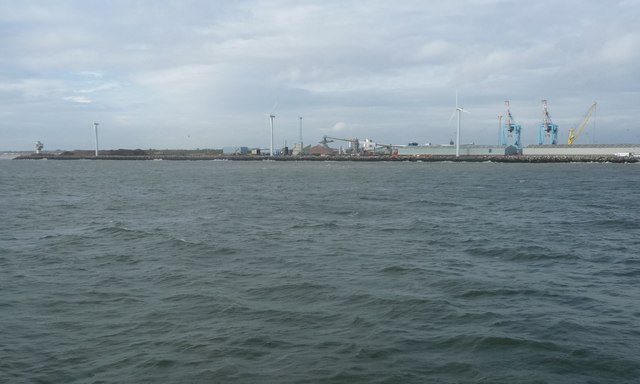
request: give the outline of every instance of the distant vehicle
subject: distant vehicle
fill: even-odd
[[[418,143],[416,142],[411,142],[406,145],[408,146],[418,146]]]

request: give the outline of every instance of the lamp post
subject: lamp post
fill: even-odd
[[[95,122],[92,124],[94,125],[95,137],[95,155],[97,158],[99,154],[98,135],[98,127],[99,123]]]

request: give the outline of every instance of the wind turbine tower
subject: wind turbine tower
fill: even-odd
[[[453,113],[457,113],[457,119],[456,142],[456,157],[459,157],[460,151],[460,139],[461,119],[461,114],[462,112],[466,113],[470,113],[458,105],[458,94],[456,90],[456,105],[455,112]]]
[[[95,139],[95,155],[97,158],[99,154],[98,135],[98,127],[99,123],[95,122],[92,124],[94,125]]]
[[[273,129],[274,125],[274,119],[276,116],[271,113],[268,115],[270,119],[270,156],[273,157],[274,155],[274,148],[273,143],[274,137],[274,133]]]
[[[265,114],[265,116],[269,117],[270,121],[270,157],[274,157],[274,148],[273,144],[274,138],[274,119],[275,117],[274,112],[278,104],[277,101],[272,108],[270,113],[269,114]]]

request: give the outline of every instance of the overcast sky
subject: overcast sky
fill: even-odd
[[[577,143],[640,143],[640,0],[606,1],[395,0],[254,1],[158,0],[91,1],[87,0],[29,1],[0,0],[0,150],[30,150],[39,139],[46,149],[93,149],[93,121],[99,122],[100,148],[221,148],[225,146],[269,147],[269,114],[274,106],[276,147],[299,142],[299,115],[302,119],[304,144],[316,144],[325,135],[373,140],[380,143],[446,143],[455,137],[455,119],[451,119],[457,89],[460,105],[471,113],[462,115],[461,143],[498,144],[498,116],[505,114],[505,100],[510,100],[513,117],[522,127],[523,145],[535,144],[542,115],[541,99],[547,99],[552,120],[559,126],[561,144],[566,142],[569,127],[577,125],[591,104],[599,102],[595,120]]]

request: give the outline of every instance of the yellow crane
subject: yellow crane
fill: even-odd
[[[587,111],[583,119],[576,129],[572,128],[569,129],[568,144],[570,145],[574,143],[574,142],[580,135],[584,130],[587,125],[597,106],[597,102],[594,102],[591,106]]]

